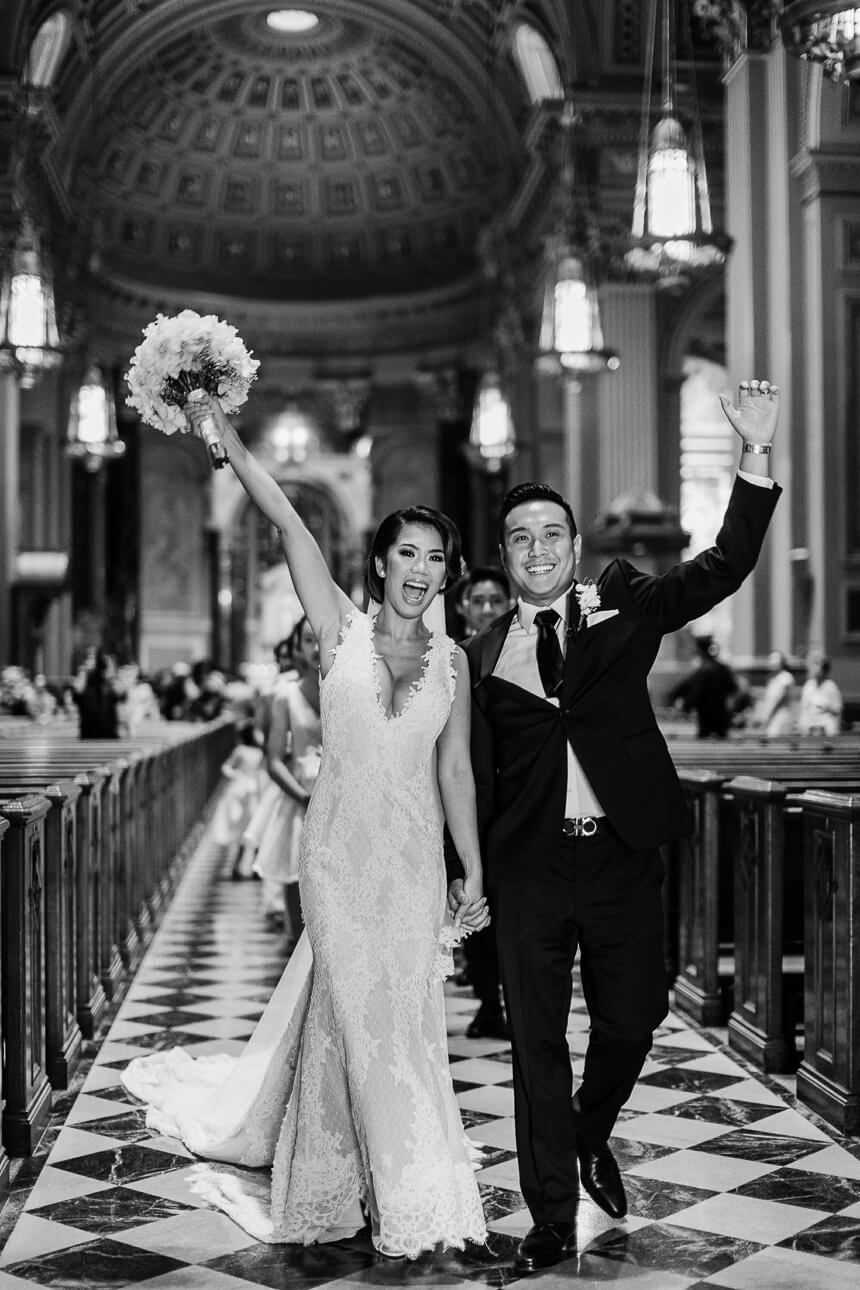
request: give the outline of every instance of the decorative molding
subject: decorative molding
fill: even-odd
[[[717,45],[729,67],[745,52],[765,52],[779,39],[777,23],[782,7],[778,0],[692,0],[693,13],[704,30]]]

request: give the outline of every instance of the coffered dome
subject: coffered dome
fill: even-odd
[[[280,32],[267,23],[268,8],[201,11],[193,25],[141,43],[138,58],[113,67],[102,79],[95,122],[81,143],[85,157],[74,182],[79,210],[91,211],[105,276],[155,289],[161,285],[257,299],[306,300],[413,291],[454,281],[474,268],[474,243],[479,224],[512,192],[517,166],[515,134],[493,91],[477,57],[472,61],[447,49],[439,23],[440,41],[361,14],[362,6],[318,4],[312,31]]]

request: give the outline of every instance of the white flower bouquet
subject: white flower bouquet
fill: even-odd
[[[185,410],[190,401],[192,406],[201,391],[215,399],[225,413],[234,413],[246,401],[251,383],[255,380],[259,361],[251,357],[235,328],[212,315],[202,316],[187,308],[172,318],[160,314],[143,330],[144,339],[134,352],[126,377],[130,393],[126,402],[137,410],[145,423],[166,434],[186,433],[195,428]],[[229,461],[211,417],[204,417],[200,424],[200,432],[207,446],[212,464],[218,469]]]

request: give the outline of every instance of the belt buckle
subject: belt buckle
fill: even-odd
[[[593,836],[598,831],[598,824],[595,817],[581,817],[575,818],[567,817],[563,823],[563,833],[567,836],[576,838]]]

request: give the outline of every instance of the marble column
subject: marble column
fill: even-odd
[[[659,494],[659,459],[658,437],[665,434],[679,436],[679,426],[657,426],[657,325],[655,288],[649,284],[619,284],[606,287],[601,293],[601,317],[607,346],[618,353],[621,361],[617,371],[607,373],[600,378],[598,394],[599,437],[596,445],[599,451],[599,476],[596,497],[597,507],[601,512],[620,494],[633,489],[650,489]]]
[[[756,571],[735,596],[732,651],[736,658],[760,655],[775,647],[789,652],[801,643],[793,641],[792,574],[789,558],[793,516],[791,478],[792,448],[792,359],[791,336],[792,302],[792,227],[788,171],[790,110],[786,92],[786,54],[780,48],[768,54],[743,52],[726,74],[726,224],[735,245],[727,265],[727,363],[730,388],[736,389],[740,380],[751,377],[768,378],[782,388],[782,421],[771,460],[772,472],[785,491]]]
[[[0,667],[10,661],[13,644],[11,637],[11,602],[20,527],[19,500],[19,469],[20,403],[18,383],[14,373],[0,373]]]

